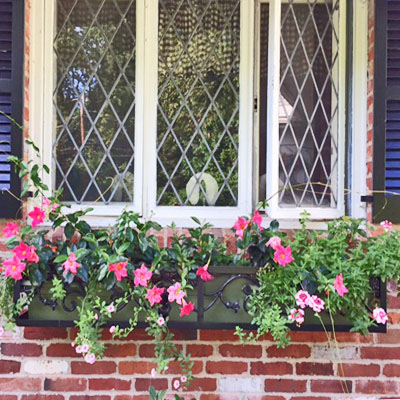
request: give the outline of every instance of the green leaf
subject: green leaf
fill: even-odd
[[[69,223],[65,226],[64,231],[64,233],[67,238],[67,239],[71,240],[75,232],[75,229],[73,225]]]
[[[124,252],[130,247],[131,243],[127,242],[126,242],[122,244],[116,251],[118,255],[123,255]]]
[[[43,164],[43,168],[45,171],[45,172],[49,174],[50,172],[50,171],[49,167],[45,164]]]
[[[61,263],[67,260],[68,258],[68,256],[64,254],[60,254],[62,255],[57,256],[55,260],[54,259],[54,263]]]
[[[88,283],[89,279],[89,277],[88,268],[85,266],[80,266],[82,267],[78,269],[77,276],[78,276],[86,283]]]
[[[37,267],[36,269],[32,271],[31,276],[32,280],[35,285],[40,285],[43,281],[44,280],[43,275],[39,269]]]
[[[270,226],[270,230],[273,232],[277,232],[279,228],[279,222],[277,220],[273,220],[272,222],[271,220]]]
[[[84,235],[88,234],[91,230],[91,228],[89,224],[85,221],[79,221],[76,225],[77,229]]]
[[[199,219],[195,217],[192,216],[191,219],[196,223],[199,225],[201,225],[201,223]]]
[[[103,280],[106,275],[108,271],[108,264],[104,264],[100,267],[99,271],[98,280],[99,281]]]

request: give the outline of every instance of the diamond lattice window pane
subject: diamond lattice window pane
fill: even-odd
[[[135,77],[135,54],[136,8],[135,0],[57,0],[57,30],[54,42],[57,76],[54,98],[56,113],[56,137],[53,150],[56,168],[56,187],[63,190],[64,201],[85,202],[99,202],[105,204],[112,202],[133,202]]]
[[[159,0],[159,71],[157,151],[157,205],[202,205],[237,206],[238,166],[239,78],[240,0]]]
[[[299,2],[289,0],[288,4],[282,4],[281,37],[281,68],[279,118],[280,142],[280,204],[287,206],[308,207],[335,207],[337,200],[337,185],[338,91],[338,59],[339,43],[338,38],[339,0],[310,0]]]

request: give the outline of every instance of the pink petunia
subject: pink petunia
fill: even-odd
[[[23,263],[17,256],[15,256],[11,259],[6,260],[2,263],[5,268],[5,277],[7,277],[12,276],[10,277],[16,280],[22,280],[22,274],[24,271],[27,263]]]
[[[3,231],[3,234],[8,238],[18,235],[19,231],[19,228],[17,224],[12,222],[8,222],[6,226]]]
[[[31,211],[28,215],[32,220],[31,226],[34,228],[39,225],[44,221],[45,216],[45,212],[41,209],[37,207],[34,207],[33,211]]]
[[[186,294],[181,288],[181,284],[178,282],[176,282],[175,285],[170,286],[167,290],[168,294],[169,293],[168,297],[168,301],[172,302],[175,301],[176,301],[177,304],[182,305],[182,301]]]
[[[189,316],[194,310],[194,304],[191,302],[187,303],[184,299],[183,301],[183,304],[181,308],[180,309],[180,317],[187,316]]]
[[[164,325],[165,323],[165,319],[161,316],[157,319],[157,323],[160,327]]]
[[[275,249],[274,257],[274,261],[278,264],[284,267],[288,264],[292,262],[294,260],[292,256],[291,255],[291,248],[290,246],[284,247],[280,245]]]
[[[313,309],[314,312],[319,313],[324,309],[325,302],[321,299],[315,295],[312,295],[309,301],[309,307]]]
[[[343,279],[343,275],[341,272],[338,276],[337,274],[334,284],[334,288],[337,292],[340,297],[344,297],[344,294],[349,292],[348,291],[348,290],[344,284]]]
[[[383,308],[376,307],[373,311],[373,317],[379,325],[380,324],[386,324],[387,320],[388,322],[388,318],[387,314]]]
[[[207,282],[207,281],[211,281],[215,278],[208,272],[208,269],[209,265],[207,264],[202,267],[199,267],[196,272],[196,275],[201,277],[200,278],[204,281]]]
[[[272,247],[272,249],[277,250],[278,246],[281,246],[281,238],[277,236],[274,236],[270,238],[266,244],[266,247]]]
[[[311,298],[310,294],[307,291],[299,290],[295,296],[296,302],[297,305],[303,309],[307,306],[309,305],[310,298]]]
[[[128,263],[126,260],[125,262],[121,262],[112,264],[109,265],[109,270],[110,272],[114,272],[116,278],[120,283],[122,279],[123,278],[128,276],[128,275],[126,267]]]
[[[392,230],[392,223],[390,221],[386,220],[380,223],[380,225],[384,228],[385,232],[388,232]]]
[[[260,211],[256,210],[255,211],[252,218],[252,222],[256,224],[261,232],[263,230],[262,223],[262,217],[259,212]]]
[[[63,267],[66,273],[69,272],[73,273],[71,274],[75,274],[77,273],[77,269],[81,267],[81,263],[80,265],[76,260],[76,254],[75,256],[74,252],[71,252],[68,259],[62,264]]]
[[[84,359],[87,363],[92,364],[94,364],[96,360],[96,358],[95,354],[89,353],[85,355]]]
[[[243,236],[244,232],[248,226],[249,225],[249,221],[242,217],[239,217],[237,221],[235,223],[233,227],[235,230],[236,235],[243,239]]]
[[[156,304],[160,303],[162,301],[162,297],[161,296],[164,292],[165,289],[163,288],[159,288],[155,286],[151,289],[149,289],[148,288],[147,293],[145,298],[150,302],[151,307],[153,307],[155,303]]]
[[[152,277],[152,273],[143,263],[140,268],[135,270],[134,273],[135,277],[134,279],[134,283],[136,287],[141,286],[146,287],[148,286],[148,282],[151,278]]]

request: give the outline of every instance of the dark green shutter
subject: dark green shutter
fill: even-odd
[[[23,93],[24,27],[24,0],[0,0],[0,110],[10,116],[21,124],[23,112]],[[21,157],[23,132],[5,116],[0,115],[0,218],[14,218],[19,216],[20,202],[7,192],[10,191],[19,197],[21,183],[18,177],[7,160],[10,154]]]

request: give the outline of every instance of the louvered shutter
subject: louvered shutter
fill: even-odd
[[[23,81],[24,21],[24,0],[0,0],[0,110],[15,119],[18,123],[22,123]],[[10,154],[21,156],[22,146],[22,132],[16,125],[11,123],[9,119],[0,114],[0,218],[14,218],[19,216],[20,202],[10,195],[8,191],[20,196],[20,180],[12,169],[10,164],[7,160]]]

